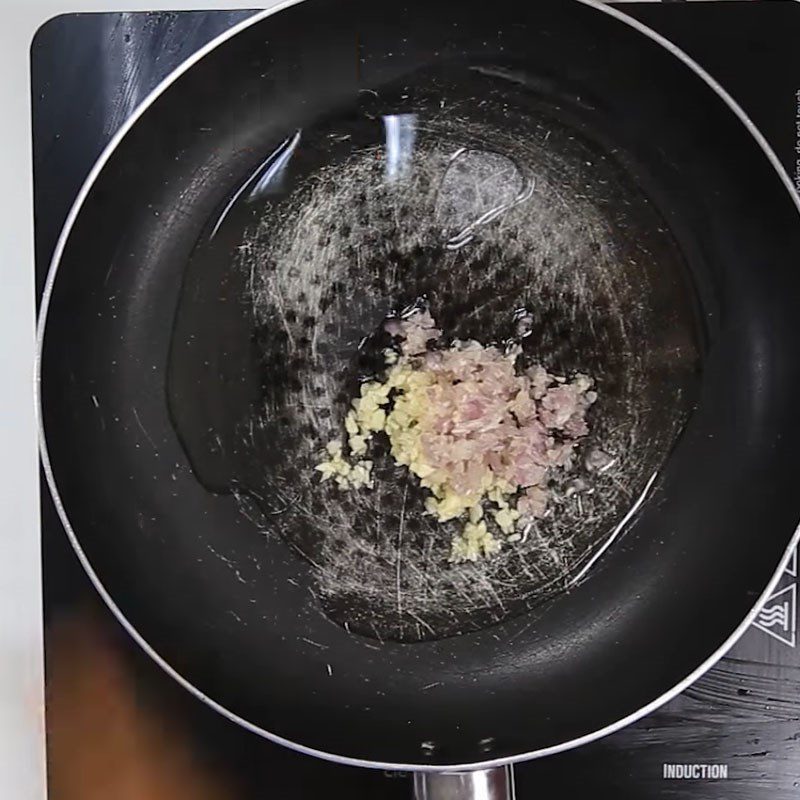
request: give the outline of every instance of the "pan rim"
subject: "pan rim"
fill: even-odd
[[[570,740],[516,755],[474,762],[435,765],[370,760],[319,750],[285,738],[244,719],[210,697],[176,670],[156,651],[127,618],[106,589],[83,550],[62,502],[50,460],[42,409],[42,357],[50,302],[60,263],[75,223],[87,197],[103,169],[123,139],[156,100],[187,71],[211,52],[243,31],[277,13],[305,0],[283,0],[270,8],[253,14],[210,41],[181,64],[153,89],[116,132],[89,172],[71,207],[52,255],[42,296],[37,326],[35,368],[34,372],[35,408],[41,464],[53,502],[71,545],[84,570],[103,601],[125,630],[144,652],[172,679],[219,714],[249,731],[297,752],[347,766],[416,772],[489,769],[561,753],[610,735],[639,720],[680,694],[717,663],[744,634],[774,590],[800,541],[800,524],[795,530],[774,574],[741,623],[710,656],[684,678],[652,701],[613,723]],[[574,0],[580,4],[606,14],[650,39],[686,65],[711,88],[738,118],[762,150],[788,192],[800,217],[800,198],[778,157],[760,130],[728,92],[701,66],[686,53],[659,33],[616,8],[606,5],[600,0]]]

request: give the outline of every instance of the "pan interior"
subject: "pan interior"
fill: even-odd
[[[350,630],[380,639],[412,641],[458,635],[516,616],[567,588],[612,536],[662,465],[692,411],[701,372],[701,316],[683,255],[659,210],[646,192],[647,179],[630,156],[609,145],[595,115],[590,128],[583,107],[537,85],[520,71],[495,66],[418,72],[400,84],[360,94],[357,104],[276,139],[254,160],[254,171],[232,178],[227,199],[211,216],[185,270],[170,348],[168,394],[171,418],[197,479],[211,492],[235,494],[244,513],[264,535],[280,537],[312,565],[313,592],[329,617]],[[506,547],[493,559],[458,566],[448,563],[449,542],[459,523],[438,524],[423,513],[424,493],[384,452],[376,457],[374,490],[348,493],[320,483],[314,468],[327,441],[340,437],[342,420],[361,379],[376,374],[380,341],[373,336],[386,316],[423,296],[440,326],[450,337],[500,343],[512,335],[514,310],[525,307],[534,317],[532,335],[524,339],[525,355],[555,373],[592,375],[599,395],[576,467],[554,486],[554,513],[537,524],[524,543]],[[612,459],[604,471],[586,469],[586,460],[599,451]]]

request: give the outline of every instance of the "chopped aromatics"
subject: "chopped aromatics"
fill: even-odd
[[[326,449],[329,459],[316,466],[316,470],[322,473],[322,482],[332,478],[341,489],[367,487],[371,489],[373,485],[371,473],[373,465],[372,461],[360,461],[352,465],[342,457],[342,447],[341,443],[334,441],[328,444]]]
[[[501,549],[501,543],[490,534],[484,521],[477,523],[468,522],[465,526],[462,535],[453,538],[451,546],[451,561],[455,562],[470,561],[477,561],[480,556],[489,556]]]
[[[547,504],[547,493],[542,487],[530,487],[521,493],[517,502],[517,510],[523,519],[527,522],[544,515]]]
[[[497,525],[504,534],[509,535],[513,534],[515,529],[517,520],[522,516],[520,510],[507,507],[498,510],[494,512],[494,519]]]
[[[597,398],[591,378],[577,374],[572,381],[553,376],[538,364],[521,374],[515,368],[520,348],[500,349],[473,341],[455,341],[448,350],[429,351],[427,344],[442,337],[430,312],[416,308],[402,318],[389,318],[384,329],[399,340],[398,348],[383,351],[387,368],[384,380],[365,383],[344,422],[351,463],[344,459],[341,442],[328,444],[328,459],[317,466],[324,480],[333,477],[341,488],[372,487],[371,462],[364,460],[374,433],[383,432],[388,436],[391,454],[397,463],[407,467],[431,493],[425,509],[442,523],[468,514],[469,520],[451,545],[451,562],[472,561],[499,551],[502,542],[491,533],[484,518],[484,502],[496,505],[491,515],[497,530],[513,542],[522,539],[516,532],[546,512],[548,493],[544,486],[551,470],[571,465],[576,441],[587,434],[586,411]]]

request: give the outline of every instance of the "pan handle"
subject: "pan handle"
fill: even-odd
[[[515,800],[514,777],[513,766],[509,765],[497,768],[458,772],[417,772],[414,776],[414,800]]]

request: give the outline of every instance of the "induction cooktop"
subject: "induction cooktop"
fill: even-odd
[[[796,553],[754,623],[730,653],[688,690],[646,718],[606,738],[573,751],[517,767],[517,791],[519,799],[551,797],[755,799],[800,797],[800,651],[797,640],[798,563]],[[37,292],[41,292],[57,236],[84,178],[112,135],[164,76],[207,42],[254,12],[246,11],[80,14],[57,17],[39,32],[32,49],[32,89],[34,146]],[[232,798],[410,797],[409,776],[343,767],[296,754],[239,729],[185,693],[129,642],[98,598],[70,548],[46,489],[41,492],[46,639],[56,621],[76,608],[89,608],[112,632],[118,650],[135,675],[136,694],[163,706],[186,723],[195,757],[207,761],[222,775],[236,776],[227,795]],[[800,192],[800,60],[796,57],[800,28],[800,4],[775,0],[756,2],[625,3],[619,7],[677,44],[723,85],[766,136]],[[697,608],[697,624],[702,626],[703,608]]]

